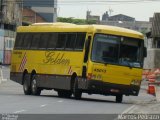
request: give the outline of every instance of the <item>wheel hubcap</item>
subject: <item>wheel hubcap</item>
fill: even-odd
[[[27,82],[25,81],[24,85],[24,89],[26,92],[28,88],[27,87]]]
[[[36,81],[35,78],[32,82],[32,89],[34,93],[36,90]]]

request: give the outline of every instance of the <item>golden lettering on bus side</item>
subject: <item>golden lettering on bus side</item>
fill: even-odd
[[[70,64],[70,60],[65,58],[64,57],[65,54],[63,53],[57,53],[53,51],[49,51],[45,52],[45,59],[43,59],[43,63],[50,64],[55,64],[68,65]]]

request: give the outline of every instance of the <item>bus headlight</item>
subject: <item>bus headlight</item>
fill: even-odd
[[[132,80],[131,83],[131,85],[135,85],[139,86],[141,83],[141,81],[139,80]]]

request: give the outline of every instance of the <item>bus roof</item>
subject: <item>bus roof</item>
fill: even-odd
[[[69,23],[57,22],[55,23],[35,23],[30,25],[33,26],[59,26],[72,25],[77,25],[75,24]]]
[[[124,28],[112,26],[106,25],[79,25],[68,23],[64,23],[58,22],[56,23],[36,23],[29,26],[22,26],[18,27],[17,32],[84,32],[95,33],[99,33],[115,35],[121,36],[132,37],[142,39],[144,39],[144,37],[142,33],[132,30]]]

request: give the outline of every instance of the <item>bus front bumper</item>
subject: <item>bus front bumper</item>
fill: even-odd
[[[87,81],[87,85],[86,87],[88,88],[86,88],[89,93],[94,94],[98,94],[111,95],[115,95],[119,94],[130,95],[138,96],[140,88],[140,86],[132,85],[127,85],[117,84],[109,83],[101,81],[95,80],[89,80]]]

